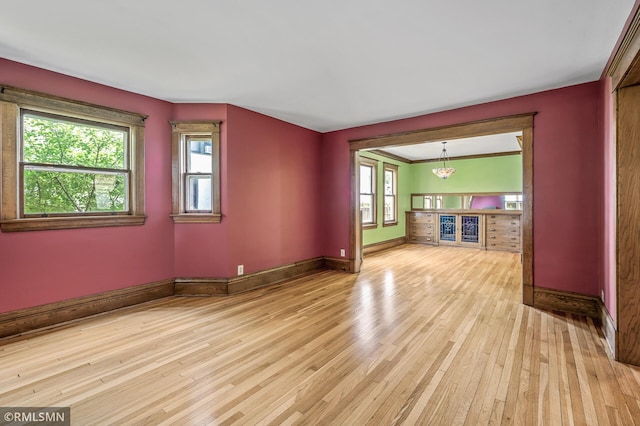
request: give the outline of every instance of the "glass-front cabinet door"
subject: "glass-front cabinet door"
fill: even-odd
[[[482,216],[471,214],[439,214],[439,239],[441,245],[446,245],[483,246]]]
[[[461,242],[466,243],[479,243],[480,239],[480,217],[477,215],[460,215],[461,225]]]
[[[439,219],[439,229],[440,231],[439,236],[440,244],[456,244],[457,240],[457,215],[440,214]]]

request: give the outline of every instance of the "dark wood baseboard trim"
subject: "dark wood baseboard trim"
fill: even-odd
[[[608,345],[609,350],[613,359],[616,359],[616,342],[617,328],[615,322],[612,317],[608,310],[602,301],[598,299],[599,303],[601,327],[601,331]]]
[[[582,315],[593,318],[600,319],[601,315],[599,305],[599,298],[592,296],[588,296],[576,293],[561,291],[538,287],[533,287],[533,306],[540,309],[553,310]]]
[[[396,247],[400,245],[406,244],[406,238],[407,237],[403,236],[398,238],[390,240],[375,243],[363,246],[363,255],[366,256],[366,255],[385,250]]]
[[[325,269],[324,260],[323,256],[298,262],[292,264],[261,271],[243,276],[230,278],[228,285],[228,294],[235,294],[274,284],[312,274],[321,271]]]
[[[224,296],[240,293],[302,277],[327,269],[332,262],[323,257],[318,257],[238,277],[226,278],[176,278],[77,298],[0,314],[0,339],[9,338],[16,338],[25,333],[42,330],[75,320],[125,307],[139,304],[153,300],[174,295],[183,296]],[[335,265],[347,265],[343,268],[349,268],[350,264],[349,260],[336,259]]]
[[[175,278],[175,296],[224,296],[228,295],[228,278]]]
[[[35,330],[60,324],[81,318],[173,295],[174,291],[174,279],[161,281],[72,299],[13,311],[0,314],[0,338],[18,335]]]
[[[175,278],[175,295],[184,296],[224,296],[244,292],[293,279],[318,272],[325,269],[325,262],[323,256],[311,259],[305,260],[286,265],[241,276],[229,278]]]
[[[342,271],[349,272],[353,271],[353,265],[351,260],[349,259],[342,258],[324,257],[324,265],[326,269]]]

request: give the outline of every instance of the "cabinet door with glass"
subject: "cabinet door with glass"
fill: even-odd
[[[439,214],[439,239],[441,245],[471,246],[476,247],[482,247],[484,243],[482,225],[483,216],[476,214]]]

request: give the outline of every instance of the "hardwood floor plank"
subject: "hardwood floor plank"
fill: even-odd
[[[611,361],[593,320],[564,313],[540,311],[522,304],[520,255],[449,247],[405,245],[366,257],[360,275],[329,271],[226,298],[171,297],[76,322],[65,327],[0,346],[0,406],[70,406],[74,424],[213,424],[244,425],[347,424],[352,425],[485,424],[633,424],[640,419],[640,369]]]

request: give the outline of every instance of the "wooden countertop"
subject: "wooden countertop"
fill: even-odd
[[[515,210],[493,209],[415,209],[408,211],[409,213],[416,212],[428,212],[444,214],[475,214],[498,215],[521,215],[523,210]]]

